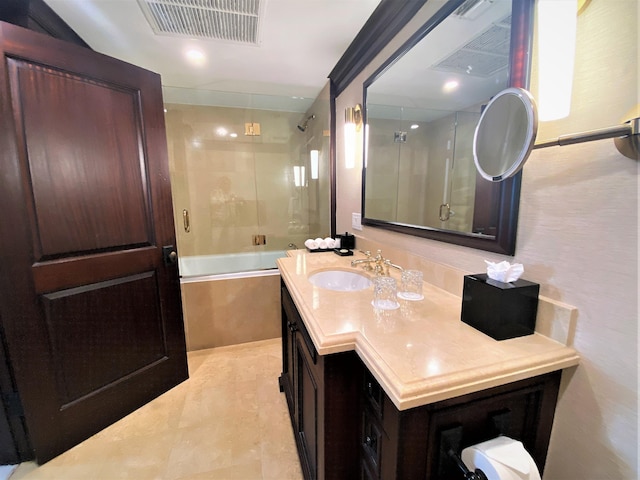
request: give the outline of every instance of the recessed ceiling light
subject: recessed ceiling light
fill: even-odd
[[[239,137],[238,136],[238,134],[236,133],[230,133],[229,136],[233,138]]]
[[[197,48],[188,48],[184,54],[186,59],[191,63],[198,66],[203,65],[206,61],[206,57],[205,53],[201,50]]]
[[[216,131],[216,134],[220,136],[226,136],[228,133],[227,129],[223,127],[218,127]]]
[[[418,129],[419,127],[419,125],[417,124],[413,124],[409,127],[412,129]]]
[[[454,90],[459,86],[459,82],[456,80],[453,80],[446,82],[443,87],[443,90],[446,92],[450,92]]]

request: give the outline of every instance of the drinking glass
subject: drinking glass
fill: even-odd
[[[395,278],[382,276],[376,278],[374,281],[374,298],[372,302],[373,306],[376,308],[384,310],[390,310],[399,308],[399,304],[397,300],[397,286]]]
[[[401,275],[401,286],[399,294],[398,292],[398,297],[405,300],[415,301],[424,299],[422,291],[423,275],[421,271],[415,270],[404,270]]]

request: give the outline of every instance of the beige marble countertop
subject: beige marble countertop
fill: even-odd
[[[408,409],[577,365],[580,358],[575,350],[538,333],[501,341],[497,341],[460,321],[462,299],[425,281],[423,291],[425,299],[415,302],[400,300],[401,308],[389,311],[380,311],[372,306],[373,287],[357,292],[339,292],[313,286],[306,277],[319,270],[337,269],[364,271],[350,266],[351,259],[363,257],[358,253],[353,257],[341,257],[332,253],[306,253],[303,249],[277,261],[280,272],[302,317],[319,354],[323,355],[355,350],[399,410]],[[399,280],[399,272],[392,269],[391,275]]]

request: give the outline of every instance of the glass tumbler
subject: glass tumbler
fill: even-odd
[[[400,307],[397,299],[397,286],[395,278],[381,276],[374,279],[374,297],[372,303],[373,307],[383,310],[392,310]]]
[[[423,275],[421,271],[415,270],[404,270],[401,275],[401,286],[399,294],[398,292],[398,297],[405,300],[415,301],[424,299],[422,291]]]

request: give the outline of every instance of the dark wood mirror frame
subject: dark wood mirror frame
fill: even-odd
[[[515,253],[521,179],[521,173],[492,187],[496,189],[486,201],[495,205],[493,212],[497,219],[496,234],[491,236],[460,233],[378,220],[367,218],[364,206],[365,169],[363,167],[362,196],[362,224],[411,235],[493,252],[510,255]],[[331,81],[332,137],[332,181],[335,186],[335,98],[415,14],[425,2],[403,2],[403,6],[398,9],[398,2],[393,0],[383,0],[329,76]],[[512,0],[512,20],[509,86],[528,88],[530,74],[535,0]],[[445,18],[458,8],[465,0],[450,0],[381,65],[363,85],[363,97],[366,102],[366,87],[400,57],[426,36]],[[332,199],[332,231],[335,231],[335,187]],[[367,44],[372,38],[378,39],[374,43]]]

